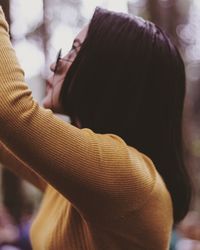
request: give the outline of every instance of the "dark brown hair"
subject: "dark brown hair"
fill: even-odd
[[[98,133],[114,133],[124,139],[127,144],[134,147],[151,158],[160,174],[163,178],[172,197],[174,209],[174,219],[175,223],[181,220],[188,211],[191,198],[191,188],[189,176],[183,161],[182,134],[182,116],[185,91],[185,73],[184,64],[178,51],[161,29],[152,23],[139,18],[120,13],[113,12],[97,8],[90,23],[87,36],[78,55],[72,65],[65,79],[61,92],[60,99],[65,112],[72,117],[78,117],[83,127],[87,127]]]

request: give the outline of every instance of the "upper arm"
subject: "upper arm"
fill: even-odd
[[[18,157],[36,173],[54,187],[77,207],[83,211],[91,211],[109,209],[120,209],[137,207],[148,194],[152,188],[153,182],[153,177],[152,172],[137,152],[131,153],[127,146],[119,137],[110,135],[98,135],[87,129],[79,129],[63,121],[54,115],[50,110],[46,110],[39,106],[33,99],[30,91],[24,81],[23,73],[18,63],[15,53],[10,44],[9,38],[4,27],[5,23],[2,16],[0,16],[0,53],[4,56],[0,56],[0,139]],[[104,206],[98,206],[104,202]]]

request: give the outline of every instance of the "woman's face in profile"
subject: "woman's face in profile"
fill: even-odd
[[[45,96],[43,100],[43,107],[46,108],[50,109],[54,112],[58,113],[62,113],[62,108],[59,102],[59,97],[62,85],[66,75],[71,65],[80,49],[81,46],[87,34],[88,26],[86,26],[81,30],[75,38],[71,49],[64,57],[61,57],[61,50],[57,57],[56,61],[50,66],[50,69],[53,73],[50,78],[46,81],[46,92]]]

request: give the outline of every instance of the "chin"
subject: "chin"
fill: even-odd
[[[48,109],[52,109],[51,104],[44,100],[43,99],[42,104],[43,108]]]

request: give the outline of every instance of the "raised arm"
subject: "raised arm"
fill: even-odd
[[[137,208],[146,200],[154,186],[155,178],[155,171],[151,161],[145,161],[141,155],[135,150],[130,150],[128,147],[119,137],[111,135],[99,135],[94,133],[88,129],[79,129],[61,120],[53,114],[50,110],[46,110],[39,106],[33,99],[30,91],[24,81],[23,72],[19,65],[8,35],[8,28],[3,15],[2,10],[0,10],[0,139],[8,147],[25,163],[72,202],[78,208],[84,212],[107,209],[111,207],[117,210],[126,207],[127,210]],[[105,207],[99,206],[104,201]]]

